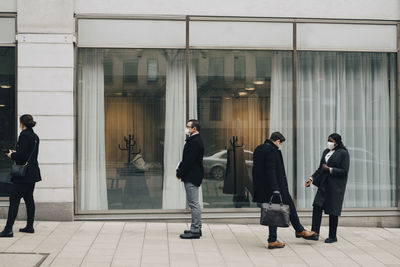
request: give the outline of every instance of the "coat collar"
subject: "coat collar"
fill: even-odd
[[[187,137],[185,141],[187,142],[192,140],[198,137],[200,137],[200,133],[196,133],[198,134],[195,134],[191,136]]]
[[[265,143],[263,144],[271,145],[274,149],[279,150],[278,146],[275,145],[270,139],[266,139]]]

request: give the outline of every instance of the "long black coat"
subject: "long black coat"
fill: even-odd
[[[11,158],[17,163],[15,164],[21,165],[25,164],[33,150],[32,158],[29,160],[26,175],[23,177],[13,177],[12,180],[13,183],[29,183],[41,181],[41,175],[37,158],[38,158],[39,146],[40,141],[38,136],[34,132],[32,128],[27,128],[20,133],[16,147],[16,152],[12,153]],[[37,145],[35,147],[35,140],[37,141]]]
[[[346,149],[340,148],[333,153],[327,162],[325,161],[325,157],[329,150],[328,148],[323,152],[319,167],[312,176],[314,185],[318,187],[318,190],[314,200],[313,205],[324,209],[325,213],[331,215],[340,216],[341,214],[345,191],[347,182],[350,163],[350,159],[348,151]],[[333,168],[332,172],[322,170],[322,164],[327,164],[327,166]]]
[[[289,204],[291,198],[289,192],[287,179],[282,154],[278,147],[271,141],[267,139],[264,144],[258,146],[253,153],[253,168],[252,172],[253,176],[253,188],[254,192],[253,197],[253,202],[262,203],[269,202],[274,190],[279,190],[281,194],[284,203]]]
[[[204,146],[200,134],[196,134],[191,136],[186,139],[186,143],[184,147],[182,160],[179,165],[176,174],[179,179],[180,177],[182,182],[190,182],[196,186],[200,186],[202,182],[204,175],[203,159],[204,155]]]

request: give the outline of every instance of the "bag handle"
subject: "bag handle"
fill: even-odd
[[[283,204],[281,193],[279,193],[280,201],[280,205],[284,205]],[[274,195],[273,193],[270,199],[269,204],[270,205],[272,205],[272,200],[274,196]]]
[[[34,147],[29,157],[24,165],[25,165],[25,166],[29,164],[27,163],[31,160],[31,156],[32,157],[37,145],[37,141],[35,137],[35,142]]]

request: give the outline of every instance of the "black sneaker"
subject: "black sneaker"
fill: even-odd
[[[20,227],[19,232],[30,233],[34,233],[35,232],[33,227],[24,227],[26,228],[21,228]]]
[[[0,232],[0,238],[9,238],[13,237],[13,232],[11,231],[2,230],[4,231]]]
[[[325,241],[325,243],[333,243],[337,242],[337,238],[327,238]]]
[[[191,233],[191,231],[189,230],[185,230],[184,233],[185,234]],[[202,236],[202,230],[199,231],[200,236]]]
[[[200,233],[196,233],[190,232],[189,233],[185,233],[180,235],[180,238],[183,239],[199,239],[200,237]]]

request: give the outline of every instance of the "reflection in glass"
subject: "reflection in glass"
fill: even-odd
[[[197,103],[199,118],[202,125],[201,133],[205,146],[204,164],[205,168],[205,179],[203,183],[203,192],[204,208],[227,208],[254,207],[251,196],[252,188],[252,154],[256,146],[263,143],[271,131],[282,131],[287,138],[291,140],[292,75],[291,52],[286,52],[207,50],[197,50],[191,52],[191,62],[196,62],[197,90]],[[291,173],[291,150],[289,141],[283,152],[287,165],[288,173]]]

